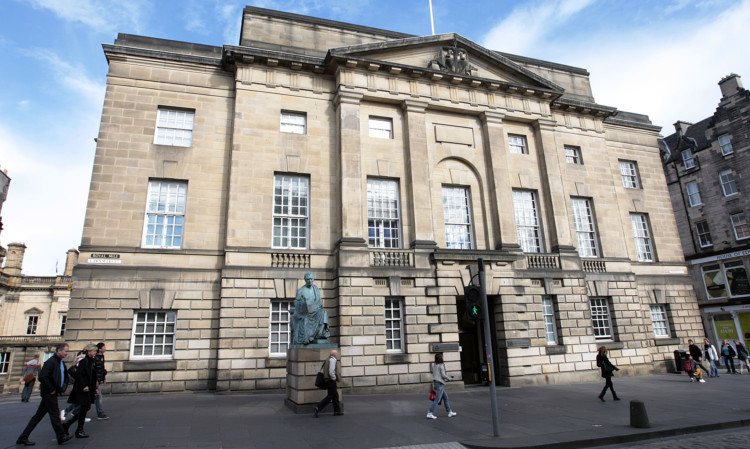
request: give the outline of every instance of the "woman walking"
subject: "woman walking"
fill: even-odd
[[[619,369],[610,362],[607,356],[607,347],[602,346],[598,349],[597,362],[597,366],[601,368],[601,377],[605,378],[606,381],[605,386],[598,397],[603,402],[605,402],[604,396],[608,388],[610,389],[615,401],[621,400],[617,396],[614,390],[612,381],[613,371],[619,371]]]
[[[79,363],[74,376],[75,382],[73,389],[68,399],[68,403],[81,405],[80,411],[76,413],[77,419],[68,421],[64,425],[66,434],[74,422],[78,422],[75,434],[75,438],[87,438],[90,436],[84,432],[84,426],[86,415],[95,399],[97,392],[97,378],[95,372],[95,362],[94,358],[98,349],[96,345],[90,344],[83,349],[86,355]]]
[[[449,404],[449,398],[445,390],[445,382],[449,382],[451,379],[446,374],[445,366],[442,353],[435,354],[435,362],[432,369],[433,379],[433,387],[436,393],[436,395],[428,412],[425,418],[432,419],[438,419],[433,413],[440,402],[442,400],[449,418],[457,415],[457,413],[452,411]]]
[[[739,361],[739,374],[742,374],[743,368],[744,367],[746,371],[750,374],[750,366],[748,363],[748,352],[744,345],[738,340],[734,340],[734,344],[736,348],[737,352],[737,357]]]
[[[714,345],[706,338],[704,338],[704,351],[705,359],[709,360],[710,366],[710,377],[720,377],[719,372],[716,364],[719,359],[718,354]]]
[[[735,368],[733,358],[737,355],[734,349],[728,341],[729,340],[723,340],[721,348],[721,353],[724,359],[727,370],[727,374],[738,374]]]

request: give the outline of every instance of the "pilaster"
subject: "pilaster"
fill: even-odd
[[[362,94],[351,92],[339,91],[334,98],[334,102],[337,113],[337,123],[339,131],[340,181],[340,197],[341,231],[340,246],[366,246],[366,241],[363,234],[365,229],[362,204],[363,200],[360,129],[360,102],[362,98]]]
[[[433,214],[431,197],[430,168],[428,153],[426,126],[426,111],[427,103],[411,100],[402,101],[402,107],[405,113],[405,123],[407,128],[405,133],[406,163],[406,187],[412,207],[410,209],[412,228],[411,233],[408,237],[412,247],[436,247],[433,223]]]
[[[557,122],[553,120],[539,119],[534,122],[539,149],[538,153],[539,167],[544,191],[540,196],[546,207],[546,223],[549,230],[550,246],[553,251],[560,251],[569,252],[573,250],[574,244],[569,223],[567,200],[564,193],[564,186],[560,168],[562,163],[557,146],[555,130]]]

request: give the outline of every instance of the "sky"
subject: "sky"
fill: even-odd
[[[36,276],[54,275],[63,271],[66,251],[80,245],[108,67],[100,44],[113,42],[119,32],[212,45],[238,45],[242,7],[249,5],[419,35],[431,35],[429,0],[179,0],[1,0],[0,7],[0,167],[12,178],[7,199],[1,211],[4,229],[0,235],[0,246],[19,241],[27,245],[22,274]],[[487,48],[588,69],[595,99],[600,104],[649,115],[665,136],[673,133],[676,120],[695,122],[712,115],[721,97],[717,81],[732,72],[745,77],[750,84],[750,0],[465,0],[459,4],[448,0],[432,0],[436,34],[455,32]]]

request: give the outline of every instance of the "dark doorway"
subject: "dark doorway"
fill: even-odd
[[[459,337],[459,343],[461,347],[461,365],[462,377],[465,384],[479,384],[488,382],[487,360],[484,345],[484,338],[483,325],[481,321],[475,322],[466,318],[466,301],[462,296],[457,302]],[[492,338],[494,361],[495,363],[493,377],[497,383],[497,378],[496,374],[498,370],[497,358],[496,339]],[[489,299],[489,316],[494,317],[492,296]],[[490,322],[490,331],[493,336],[495,332],[495,324],[492,319]]]

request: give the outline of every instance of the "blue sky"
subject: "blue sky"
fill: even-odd
[[[66,250],[79,246],[80,242],[108,66],[100,44],[113,42],[119,32],[213,45],[238,44],[242,7],[251,5],[419,35],[430,35],[429,0],[265,0],[261,1],[205,0],[5,0],[0,3],[0,136],[0,168],[7,170],[12,182],[2,213],[5,229],[0,236],[0,245],[18,241],[27,244],[23,273],[27,275],[52,275],[63,268]],[[712,114],[721,96],[716,82],[729,73],[738,73],[750,84],[750,0],[525,0],[469,0],[463,1],[433,0],[436,33],[456,32],[488,48],[585,68],[591,72],[592,89],[597,102],[623,110],[648,114],[664,135],[672,134],[675,120],[697,121]]]

